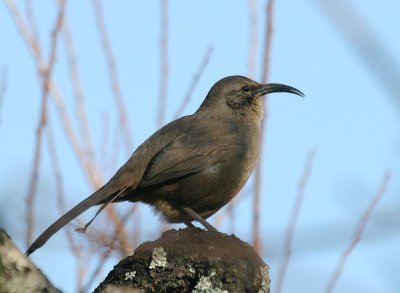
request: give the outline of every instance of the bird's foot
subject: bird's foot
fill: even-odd
[[[187,208],[182,208],[192,219],[197,221],[205,228],[209,231],[216,232],[218,232],[219,231],[215,228],[199,215],[190,208],[185,207]],[[192,228],[193,224],[190,223],[191,226],[190,226],[186,223],[185,224]]]
[[[84,234],[86,232],[87,228],[87,226],[83,226],[85,227],[76,228],[75,230],[76,232]]]

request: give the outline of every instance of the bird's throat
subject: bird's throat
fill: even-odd
[[[261,97],[259,97],[252,103],[251,108],[253,112],[254,112],[258,119],[263,119],[264,113],[263,98]]]

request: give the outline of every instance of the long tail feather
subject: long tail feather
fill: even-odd
[[[46,229],[30,246],[26,251],[26,255],[29,255],[42,246],[58,231],[72,220],[77,217],[91,207],[100,204],[115,193],[119,193],[118,191],[114,192],[110,192],[109,188],[105,188],[106,186],[103,187],[84,200],[78,204],[73,208],[61,217]]]

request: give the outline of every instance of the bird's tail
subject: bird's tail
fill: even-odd
[[[81,202],[61,217],[46,229],[30,246],[26,251],[26,255],[29,255],[42,246],[58,231],[72,220],[77,217],[91,207],[99,204],[103,203],[103,206],[99,212],[109,203],[115,199],[115,194],[119,195],[122,192],[119,190],[114,192],[110,192],[110,190],[106,185]],[[107,199],[111,198],[111,200]]]

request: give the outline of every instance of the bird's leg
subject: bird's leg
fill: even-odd
[[[91,224],[94,220],[106,206],[112,202],[126,190],[126,188],[124,188],[115,195],[115,196],[110,198],[110,200],[103,204],[96,213],[94,217],[87,223],[86,223],[84,227],[78,228],[77,228],[74,230],[80,233],[85,233],[87,229]]]
[[[94,217],[87,223],[84,226],[84,227],[77,228],[74,230],[80,233],[85,233],[87,229],[98,215],[109,203],[108,201],[107,203],[103,204],[96,213]]]
[[[195,225],[192,224],[191,221],[185,221],[184,224],[189,228],[195,228]]]
[[[187,208],[182,208],[192,219],[197,221],[201,224],[209,231],[212,231],[217,232],[219,231],[215,228],[199,215],[190,208],[185,207]]]

